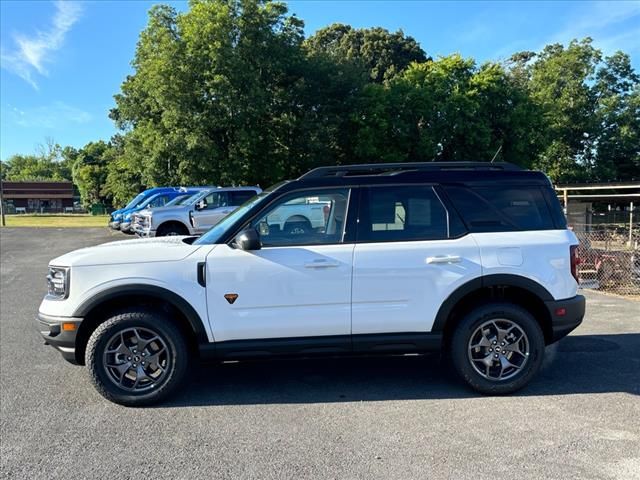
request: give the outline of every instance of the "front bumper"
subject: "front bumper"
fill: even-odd
[[[131,221],[124,221],[120,223],[120,230],[124,232],[128,232],[130,230],[131,226]]]
[[[119,230],[121,222],[119,221],[114,221],[116,220],[109,222],[109,227],[114,230]]]
[[[581,324],[585,314],[586,301],[584,296],[580,295],[568,299],[544,302],[549,312],[552,323],[552,338],[550,343],[556,342],[567,335]]]
[[[75,353],[75,342],[79,326],[83,319],[78,317],[59,317],[47,315],[39,312],[37,316],[37,323],[38,329],[44,340],[46,345],[51,345],[61,353],[64,359],[72,363],[77,364]]]

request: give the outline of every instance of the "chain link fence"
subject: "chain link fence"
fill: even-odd
[[[623,295],[640,296],[640,226],[635,226],[631,223],[599,223],[597,224],[572,224],[573,229],[580,242],[578,249],[579,262],[578,267],[579,280],[582,287],[615,293]]]

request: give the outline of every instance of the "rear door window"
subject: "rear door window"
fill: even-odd
[[[447,213],[440,200],[431,186],[390,186],[388,187],[371,187],[363,190],[364,198],[359,224],[358,241],[363,242],[376,242],[448,239],[448,224]]]
[[[239,206],[243,204],[250,199],[256,195],[256,192],[251,190],[245,190],[241,191],[233,191],[229,192],[230,199],[229,206]]]

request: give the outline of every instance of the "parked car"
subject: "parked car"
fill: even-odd
[[[181,187],[153,187],[155,188],[148,189],[138,194],[123,208],[115,210],[110,214],[109,225],[110,228],[116,230],[120,230],[120,225],[124,217],[130,210],[139,206],[153,196],[162,193],[173,193],[179,191]]]
[[[182,204],[158,209],[147,209],[137,212],[133,228],[136,234],[142,237],[149,237],[175,235],[198,235],[203,233],[231,212],[261,191],[258,187],[218,187],[204,190],[191,197]]]
[[[125,233],[134,233],[131,228],[132,222],[132,217],[135,213],[144,209],[152,209],[164,207],[170,201],[178,197],[191,196],[201,190],[200,189],[194,188],[180,188],[179,190],[171,192],[157,193],[141,203],[137,206],[130,209],[123,213],[122,219],[120,225],[120,230]]]
[[[240,360],[257,357],[419,353],[442,350],[462,379],[472,388],[486,394],[507,394],[525,386],[541,368],[546,346],[565,336],[580,324],[585,312],[585,297],[577,295],[576,236],[567,228],[562,209],[547,177],[542,172],[526,171],[506,163],[434,162],[323,167],[263,192],[234,211],[199,238],[182,236],[115,242],[75,251],[50,261],[48,276],[49,291],[39,307],[38,322],[44,341],[58,349],[67,360],[86,365],[95,388],[107,399],[126,405],[145,405],[161,400],[176,391],[196,359]],[[323,222],[310,220],[311,228],[287,230],[277,212],[288,205],[323,205]]]

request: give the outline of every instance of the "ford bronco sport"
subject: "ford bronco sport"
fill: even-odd
[[[562,338],[581,323],[585,309],[584,297],[576,294],[576,236],[567,228],[561,207],[548,178],[543,173],[523,170],[507,163],[435,162],[322,167],[311,171],[297,179],[276,185],[245,203],[198,239],[180,236],[120,241],[75,251],[50,261],[47,294],[39,308],[38,321],[45,342],[57,348],[67,360],[87,366],[94,386],[105,398],[128,406],[157,402],[176,390],[197,358],[235,360],[255,357],[417,353],[443,350],[463,380],[474,389],[485,394],[507,394],[525,386],[541,367],[546,346]],[[291,225],[281,219],[293,205],[300,215],[320,207],[321,218]]]

